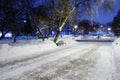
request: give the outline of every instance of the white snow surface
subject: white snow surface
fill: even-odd
[[[24,58],[32,55],[36,55],[41,53],[45,51],[49,51],[55,49],[57,49],[58,48],[54,42],[53,43],[53,39],[49,39],[44,41],[38,40],[19,40],[15,43],[13,43],[10,41],[1,41],[0,44],[0,62],[3,61],[9,61],[11,60]],[[69,46],[74,44],[78,44],[77,43],[72,37],[67,37],[63,38],[60,38],[60,40],[64,40],[65,45],[64,43],[64,45]]]
[[[22,40],[20,41],[19,41],[16,43],[6,42],[8,43],[2,42],[4,43],[0,44],[0,61],[12,59],[16,58],[19,59],[17,58],[22,58],[26,56],[28,56],[34,54],[40,54],[37,52],[41,52],[57,48],[55,44],[54,45],[53,41],[49,40],[47,40],[43,42],[39,40],[23,40],[25,41]]]
[[[116,54],[117,56],[119,52],[117,51],[118,52],[115,51],[116,47],[116,41],[111,44],[112,43],[100,42],[99,43],[93,42],[79,42],[79,43],[75,41],[75,38],[71,37],[65,37],[58,40],[63,40],[65,44],[61,46],[57,46],[53,43],[52,39],[46,40],[44,42],[39,40],[26,40],[16,41],[18,42],[14,44],[8,41],[6,44],[6,41],[0,41],[0,80],[120,80],[119,76],[119,72],[117,72],[119,65],[117,61],[118,60],[120,60],[118,56],[116,60]]]
[[[120,38],[117,38],[112,44],[114,56],[115,58],[114,57],[115,61],[116,68],[117,76],[118,80],[120,80]]]

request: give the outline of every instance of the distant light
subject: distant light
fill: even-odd
[[[7,37],[12,37],[12,33],[8,33],[4,36]]]
[[[111,31],[111,28],[108,28],[108,31]]]
[[[101,29],[103,26],[104,25],[101,25]]]
[[[28,21],[25,20],[22,22],[26,23]]]
[[[75,25],[74,28],[77,29],[78,27],[79,26]]]
[[[96,30],[95,26],[93,29]]]
[[[0,36],[1,38],[2,34],[0,31]]]
[[[56,34],[54,33],[56,32],[52,31],[52,35]]]

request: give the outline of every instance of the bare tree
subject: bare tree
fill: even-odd
[[[113,22],[112,23],[112,30],[115,36],[119,37],[120,35],[120,9],[117,14],[114,18]]]
[[[7,32],[12,31],[13,31],[14,34],[16,30],[15,31],[16,27],[16,20],[15,16],[17,12],[17,8],[15,8],[14,4],[19,0],[11,0],[13,1],[7,0],[1,0],[0,3],[0,11],[4,12],[3,13],[2,17],[0,16],[2,19],[1,18],[2,22],[1,25],[2,23],[2,28],[5,28],[7,30],[3,30],[3,35],[2,33],[1,39],[5,37],[4,36]],[[15,38],[14,41],[15,42],[16,42]]]
[[[76,14],[80,14],[78,15],[85,13],[92,17],[96,12],[98,15],[99,11],[98,13],[98,8],[102,6],[103,8],[104,9],[108,11],[109,11],[113,8],[114,2],[114,0],[56,0],[58,1],[54,0],[51,0],[52,5],[54,9],[54,15],[56,15],[56,17],[53,18],[56,18],[57,17],[57,19],[54,20],[57,20],[58,19],[58,27],[55,38],[54,37],[54,41],[56,44],[59,36],[59,35],[62,30],[62,29],[67,22],[73,15],[73,13],[78,12],[80,12]]]
[[[4,6],[2,4],[0,4],[0,9],[3,9],[4,13],[5,13],[5,16],[6,18],[5,19],[8,21],[8,23],[10,23],[10,25],[14,26],[13,28],[15,32],[16,31],[16,28],[15,25],[16,25],[16,17],[12,16],[15,15],[17,16],[20,14],[25,10],[27,14],[28,15],[32,16],[28,18],[32,19],[32,25],[38,26],[39,24],[43,23],[43,25],[47,25],[50,26],[50,28],[54,28],[55,26],[57,26],[56,35],[55,35],[54,42],[57,43],[57,40],[58,40],[60,33],[62,31],[63,27],[65,26],[68,21],[72,21],[73,18],[77,15],[82,16],[85,13],[88,14],[91,17],[91,20],[94,14],[96,13],[97,14],[99,15],[98,9],[100,7],[103,8],[104,10],[109,12],[113,8],[113,5],[114,5],[114,0],[12,0],[12,1],[11,0],[1,0],[2,2],[0,2],[1,3],[5,4],[6,6]],[[42,12],[39,12],[40,9],[39,7],[40,5],[36,6],[38,8],[37,10],[39,11],[36,13],[35,10],[33,10],[33,9],[35,5],[32,4],[37,2],[36,1],[39,3],[40,1],[41,5],[44,5],[46,7],[43,9],[43,13]],[[13,8],[19,10],[19,11],[13,10]],[[10,14],[11,12],[12,11],[14,14]],[[15,5],[15,3],[19,3],[19,4]],[[3,8],[1,8],[1,5],[2,5]],[[46,14],[46,15],[42,15],[42,14]],[[17,34],[14,32],[15,35]],[[46,12],[44,13],[44,11]],[[39,31],[41,31],[40,29]],[[6,19],[9,19],[9,20]],[[42,34],[42,33],[40,32]],[[4,2],[4,3],[3,2]],[[17,6],[17,7],[16,7]],[[13,10],[13,11],[12,10]],[[9,18],[8,18],[9,17]],[[44,27],[44,26],[43,26]],[[14,38],[15,38],[15,37]]]

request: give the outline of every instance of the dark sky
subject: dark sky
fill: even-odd
[[[94,16],[94,21],[96,21],[102,24],[107,24],[105,23],[112,22],[114,17],[115,15],[116,17],[118,10],[119,12],[120,6],[120,0],[115,0],[114,10],[112,12],[108,13],[104,11],[101,9],[99,9],[99,16],[95,15]],[[87,18],[85,17],[84,17],[85,19]]]

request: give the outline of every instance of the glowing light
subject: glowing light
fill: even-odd
[[[111,31],[111,28],[108,28],[108,31]]]
[[[74,28],[77,29],[78,27],[79,26],[75,25]]]
[[[52,31],[52,35],[56,34],[54,33],[56,32]]]
[[[101,29],[103,26],[104,25],[101,25]]]
[[[26,23],[28,21],[25,20],[22,22]]]
[[[7,37],[12,37],[12,33],[8,33],[4,36]]]
[[[1,38],[2,34],[0,31],[0,36]]]

